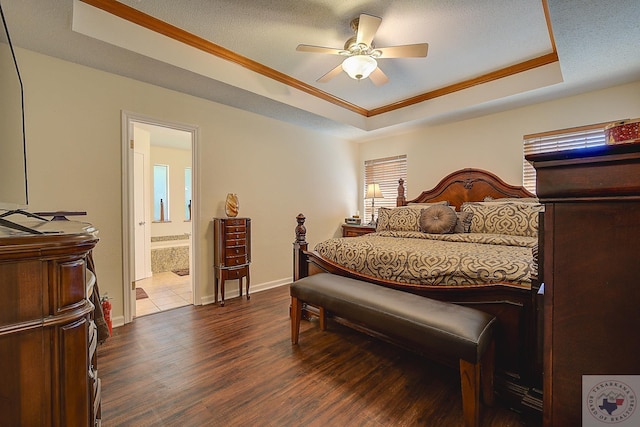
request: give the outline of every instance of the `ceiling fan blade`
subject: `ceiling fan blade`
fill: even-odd
[[[325,47],[316,46],[300,44],[296,49],[298,51],[316,53],[318,53],[340,55],[340,52],[343,52],[343,49],[337,49]]]
[[[361,14],[359,18],[358,27],[356,38],[356,43],[363,43],[370,46],[377,31],[379,27],[381,22],[381,18],[366,14]]]
[[[318,79],[317,82],[324,83],[328,82],[330,80],[335,77],[343,71],[342,66],[342,64],[339,64],[339,65]]]
[[[415,57],[426,57],[428,50],[428,43],[421,43],[419,44],[414,44],[381,48],[376,48],[376,50],[381,52],[380,58],[392,58]]]
[[[379,86],[380,86],[388,82],[388,77],[382,71],[378,66],[370,75],[369,77],[374,84],[374,85]]]

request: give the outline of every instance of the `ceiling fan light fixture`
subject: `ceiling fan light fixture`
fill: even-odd
[[[352,78],[356,80],[366,79],[377,67],[377,61],[372,57],[365,55],[355,55],[347,58],[343,61],[342,66],[343,70]]]

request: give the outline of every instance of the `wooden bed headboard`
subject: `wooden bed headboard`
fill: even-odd
[[[512,197],[516,198],[537,197],[523,187],[508,184],[494,174],[485,170],[470,168],[466,168],[454,172],[443,178],[434,188],[424,191],[415,199],[407,200],[405,194],[404,181],[400,178],[398,190],[397,206],[404,206],[410,203],[422,203],[442,201],[447,201],[458,210],[463,202],[483,201],[486,197],[499,198]]]

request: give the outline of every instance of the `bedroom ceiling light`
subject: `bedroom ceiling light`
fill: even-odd
[[[379,86],[387,83],[389,79],[378,66],[376,58],[394,58],[427,57],[428,43],[422,43],[389,47],[376,48],[373,40],[382,20],[382,18],[363,13],[351,21],[350,27],[356,34],[345,41],[344,49],[302,44],[297,45],[296,51],[346,56],[343,62],[319,78],[316,82],[325,83],[345,71],[351,78],[359,81],[369,77],[374,85]]]
[[[342,66],[343,70],[352,78],[357,80],[366,79],[377,67],[377,61],[370,56],[364,55],[355,55],[347,58],[343,61]]]
[[[376,225],[375,216],[375,198],[384,198],[379,185],[380,184],[374,183],[367,185],[367,190],[365,196],[366,199],[372,199],[372,219],[369,225]]]

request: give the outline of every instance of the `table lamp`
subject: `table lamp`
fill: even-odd
[[[375,198],[384,198],[380,189],[379,184],[375,183],[367,184],[367,188],[365,198],[368,199],[372,199],[372,219],[369,225],[376,225],[375,216]]]

